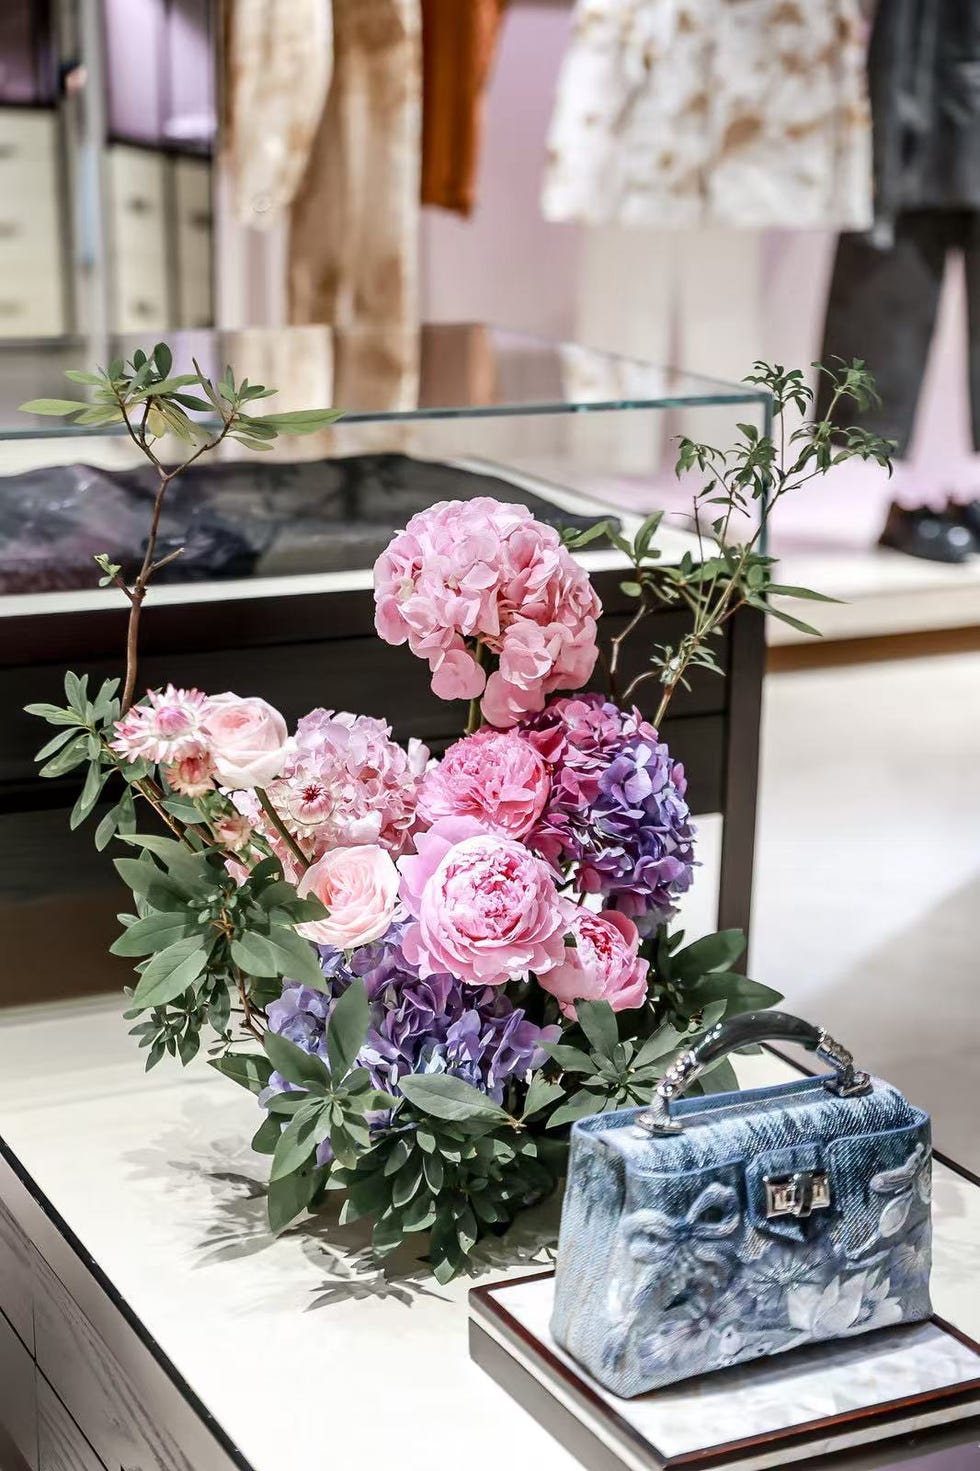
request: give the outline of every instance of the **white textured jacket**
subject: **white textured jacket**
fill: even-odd
[[[871,222],[870,127],[860,0],[577,0],[570,46],[561,72],[551,128],[542,205],[548,220],[652,226],[688,226],[707,223],[747,227],[818,227],[864,230]]]

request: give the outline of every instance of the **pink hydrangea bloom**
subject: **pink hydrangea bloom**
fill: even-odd
[[[541,709],[550,691],[581,686],[590,678],[597,656],[596,624],[601,608],[587,575],[562,545],[557,531],[534,520],[527,508],[480,497],[468,502],[441,502],[416,515],[379,558],[375,567],[376,629],[391,645],[407,642],[413,653],[429,662],[434,693],[447,699],[483,697],[483,717],[496,727],[509,728],[524,715]],[[499,658],[499,668],[487,678],[473,654],[478,640]]]
[[[559,896],[549,867],[518,842],[490,833],[473,818],[449,818],[435,824],[427,833],[416,835],[417,856],[400,859],[402,900],[414,918],[403,938],[403,951],[410,964],[417,965],[422,977],[447,973],[472,985],[501,985],[513,978],[547,972],[564,958],[570,904]]]
[[[300,719],[285,759],[281,775],[266,789],[270,801],[307,856],[315,860],[334,847],[376,843],[397,855],[405,848],[415,824],[418,789],[429,758],[427,749],[419,741],[411,741],[407,751],[390,739],[390,726],[371,717],[317,709]],[[235,805],[264,831],[290,874],[293,862],[285,845],[267,825],[255,799],[249,793],[235,793]]]
[[[209,745],[204,723],[211,709],[211,701],[202,691],[178,689],[169,684],[164,691],[148,691],[145,701],[133,706],[115,726],[116,737],[111,743],[113,750],[129,760],[175,763],[200,752]]]
[[[537,822],[549,795],[550,779],[545,761],[530,742],[515,731],[498,731],[486,728],[454,744],[426,775],[419,794],[418,813],[428,824],[447,817],[474,817],[490,830],[520,840]]]
[[[625,915],[616,911],[607,911],[597,914],[581,906],[574,906],[568,928],[575,937],[575,947],[566,948],[564,961],[540,977],[541,986],[558,999],[564,1016],[575,1019],[575,1002],[579,1000],[606,1000],[615,1011],[641,1006],[646,998],[648,962],[638,956],[639,935],[635,924]]]

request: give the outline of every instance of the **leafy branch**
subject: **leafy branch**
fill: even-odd
[[[857,426],[839,430],[834,421],[841,400],[850,400],[861,410],[879,401],[872,376],[860,360],[829,367],[813,364],[833,384],[825,417],[788,430],[787,417],[793,411],[806,414],[815,397],[801,370],[758,362],[744,381],[767,390],[771,399],[775,435],[762,435],[753,424],[739,424],[737,442],[726,450],[681,436],[675,470],[678,476],[695,470],[706,478],[694,498],[693,519],[699,552],[687,552],[677,563],[665,564],[654,541],[664,513],[650,515],[631,539],[606,522],[564,537],[569,548],[578,549],[604,534],[630,563],[631,571],[621,589],[639,605],[624,629],[612,639],[607,663],[611,696],[627,703],[646,682],[658,681],[662,691],[653,724],[660,725],[678,688],[688,686],[689,671],[696,666],[722,674],[714,647],[729,620],[744,606],[761,610],[809,636],[820,631],[771,601],[773,597],[828,602],[836,601],[808,588],[779,584],[774,575],[776,560],[761,551],[772,514],[782,499],[852,458],[875,462],[890,471],[894,443]],[[649,668],[635,676],[621,693],[617,685],[621,648],[650,613],[663,606],[685,607],[691,615],[691,626],[675,646],[662,644],[652,649]],[[756,508],[756,529],[742,542],[732,538],[734,518],[750,514]]]
[[[120,710],[123,715],[132,705],[136,690],[140,615],[151,577],[183,552],[182,546],[157,559],[156,550],[165,497],[172,482],[199,459],[215,450],[228,437],[254,451],[268,451],[279,436],[311,434],[338,420],[340,413],[332,409],[256,415],[248,411],[251,405],[277,391],[244,379],[237,384],[230,366],[218,382],[208,377],[194,360],[194,372],[172,375],[172,349],[160,342],[148,353],[138,348],[129,362],[118,359],[98,371],[68,370],[66,378],[93,389],[90,403],[64,399],[37,399],[21,404],[22,411],[70,419],[79,426],[100,427],[122,424],[134,444],[156,470],[158,482],[142,564],[132,581],[127,580],[120,565],[112,562],[106,552],[94,558],[103,574],[99,585],[118,587],[130,604],[126,644],[126,668]],[[183,461],[167,467],[154,448],[168,434],[186,444],[191,451]],[[204,421],[190,417],[191,413],[207,416]]]

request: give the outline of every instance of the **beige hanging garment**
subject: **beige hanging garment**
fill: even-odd
[[[229,173],[235,217],[240,224],[267,229],[279,222],[294,196],[305,168],[323,111],[330,81],[332,54],[330,0],[225,0],[223,11],[224,116],[223,161]]]
[[[334,0],[334,67],[332,85],[303,180],[292,207],[289,249],[289,314],[293,323],[381,323],[395,327],[416,322],[417,296],[421,121],[421,28],[419,0]]]
[[[860,0],[578,0],[570,45],[562,69],[551,127],[542,208],[549,220],[621,225],[864,228],[871,217],[870,131]]]

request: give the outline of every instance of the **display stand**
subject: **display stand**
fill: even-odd
[[[681,1467],[696,1471],[725,1464],[757,1471],[869,1446],[882,1449],[877,1463],[943,1445],[943,1430],[959,1424],[956,1440],[963,1442],[963,1420],[980,1417],[980,1345],[941,1318],[805,1348],[732,1369],[696,1377],[634,1399],[622,1399],[605,1390],[556,1344],[549,1330],[554,1288],[553,1271],[475,1288],[471,1293],[470,1347],[472,1358],[592,1471],[634,1471]]]

